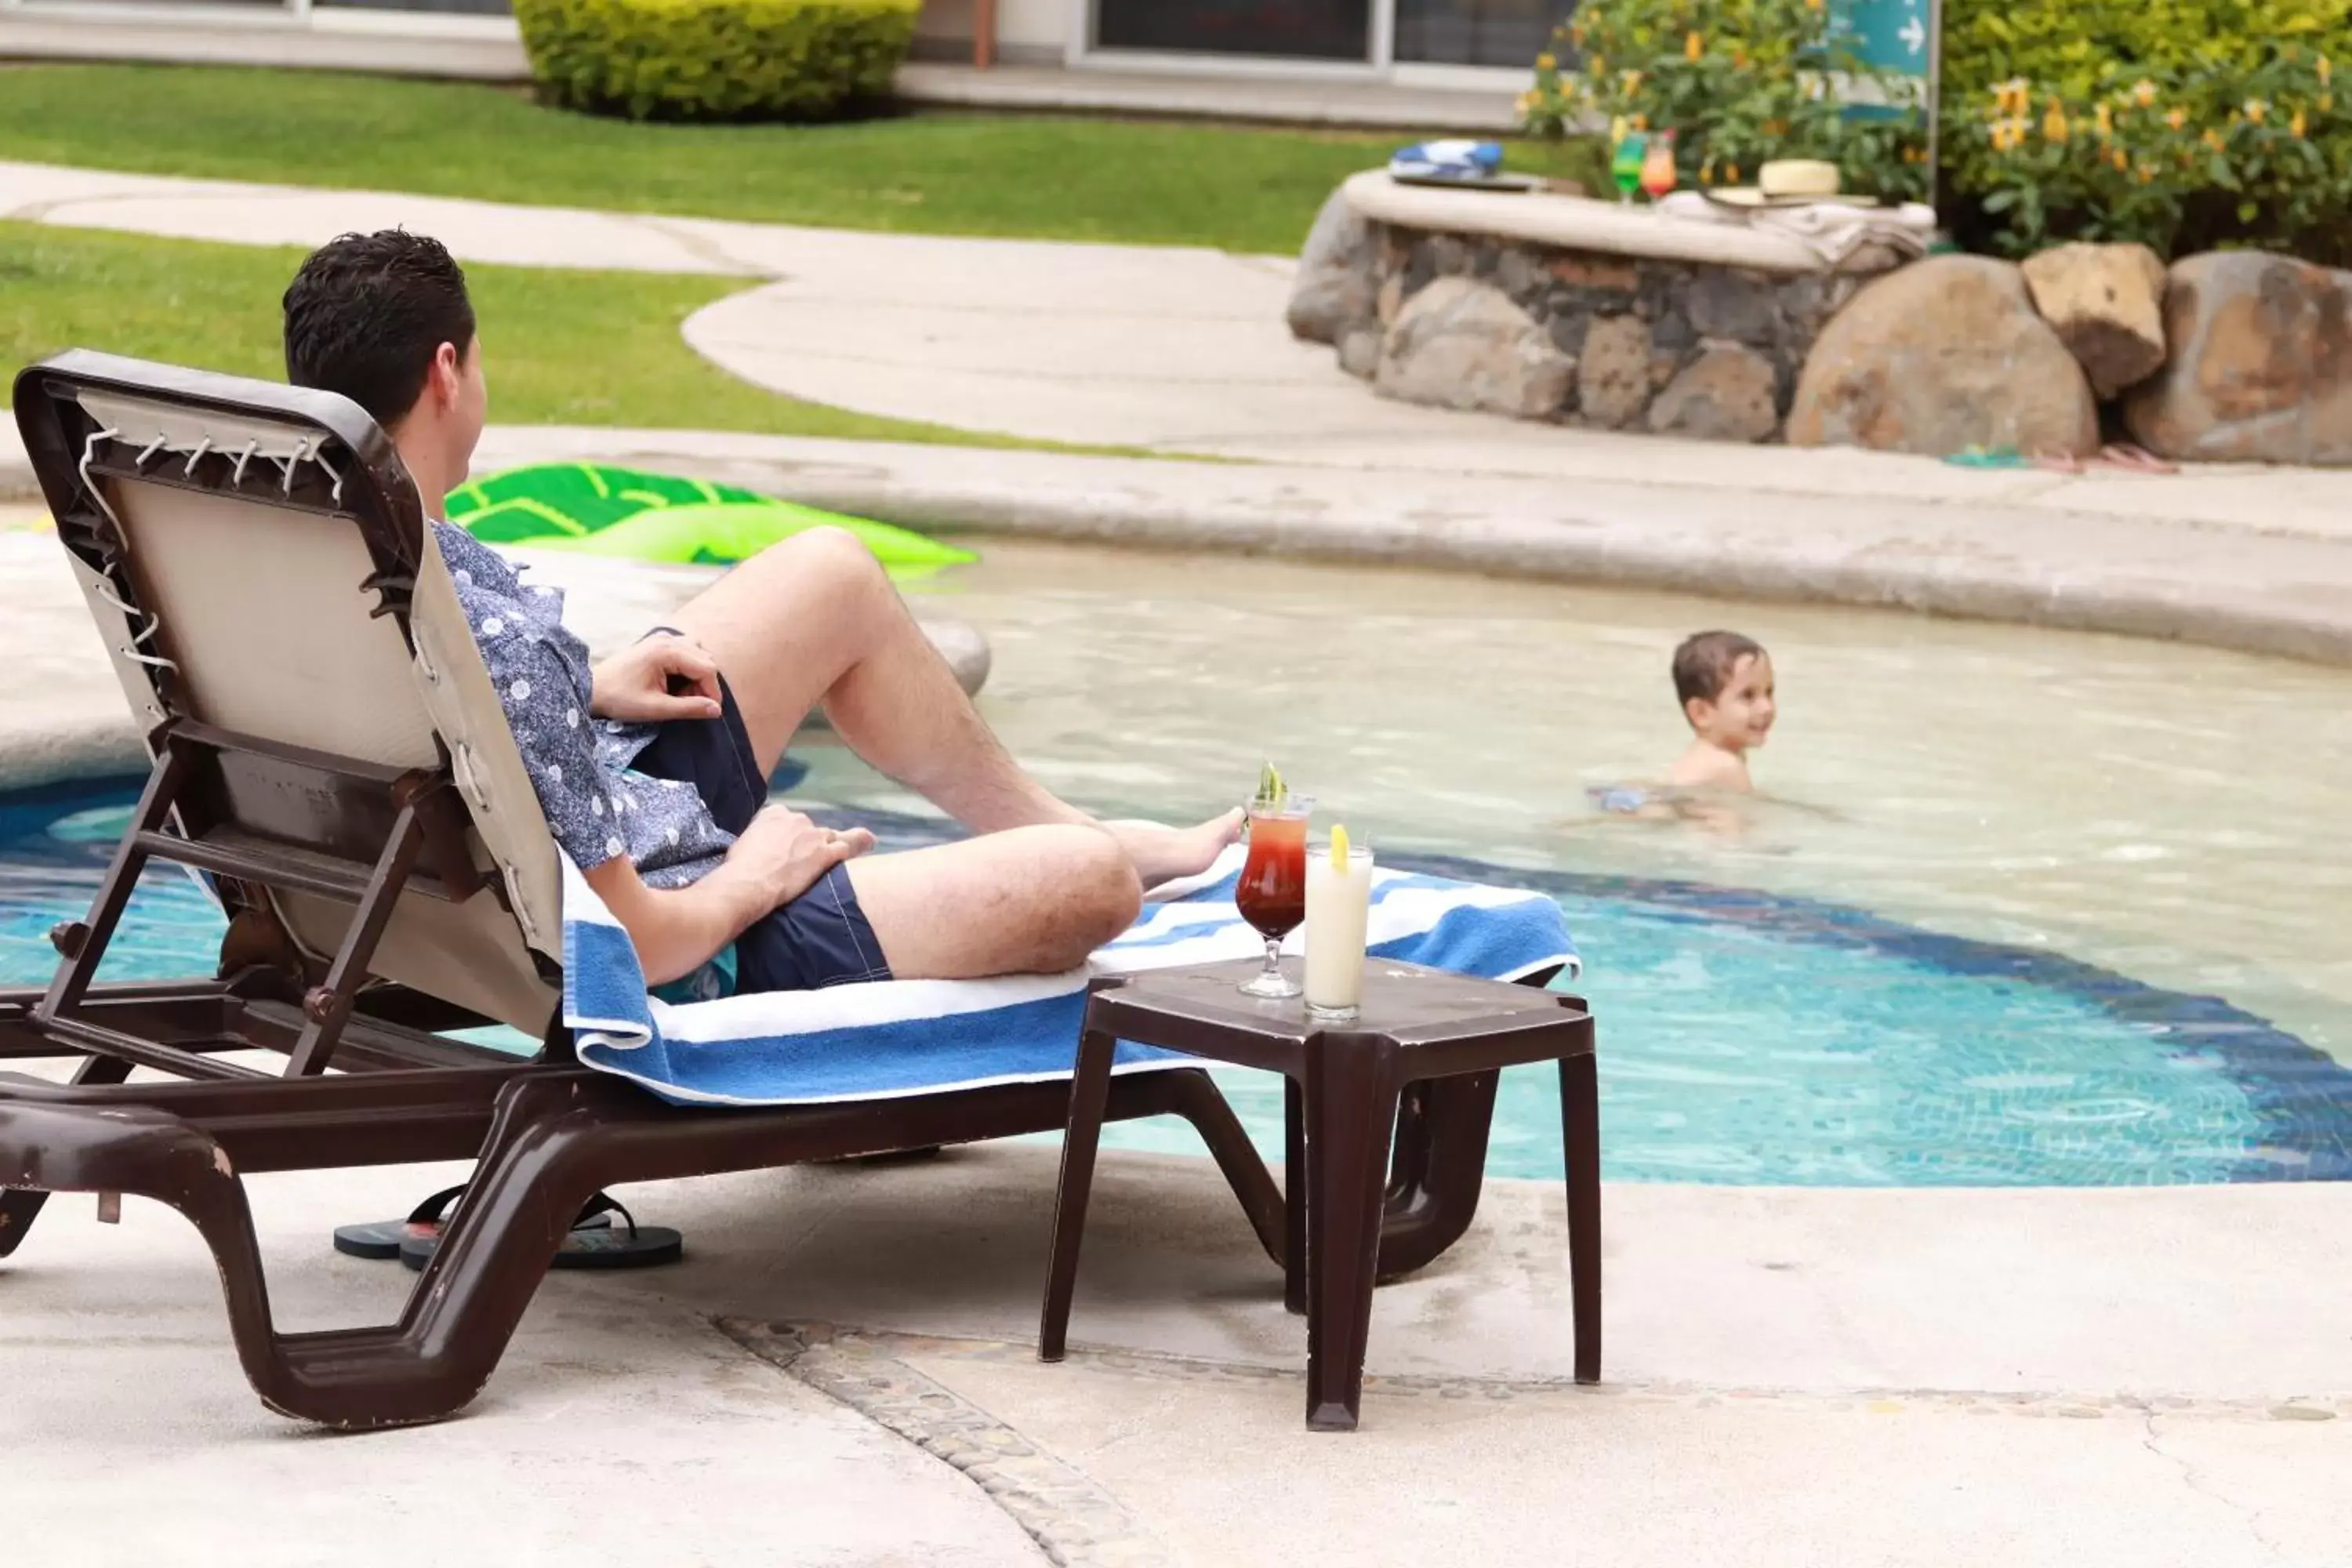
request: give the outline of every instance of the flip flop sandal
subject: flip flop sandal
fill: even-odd
[[[619,1217],[620,1226],[576,1226],[567,1233],[550,1263],[553,1268],[619,1269],[652,1267],[681,1261],[683,1254],[682,1234],[673,1228],[637,1226],[628,1211],[607,1194],[598,1194],[583,1210],[583,1216],[602,1220],[608,1215]],[[421,1272],[436,1249],[442,1237],[436,1233],[413,1237],[402,1241],[397,1254],[405,1267]]]
[[[435,1193],[424,1200],[405,1219],[351,1224],[337,1227],[332,1236],[336,1251],[370,1260],[387,1260],[399,1257],[403,1244],[416,1237],[437,1238],[447,1221],[448,1213],[467,1189],[461,1184]],[[609,1209],[610,1200],[600,1194],[584,1207],[573,1228],[603,1228],[610,1226]]]
[[[2094,461],[2099,466],[2124,471],[2159,475],[2179,473],[2178,466],[2157,456],[2144,447],[2131,443],[2114,443],[2104,447]]]

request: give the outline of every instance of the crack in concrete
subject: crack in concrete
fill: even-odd
[[[754,292],[772,283],[789,280],[793,275],[782,269],[750,260],[733,253],[719,239],[693,229],[684,222],[665,219],[661,215],[607,213],[628,226],[637,227],[669,240],[697,258],[730,274],[760,280],[741,293]],[[738,294],[726,297],[729,301],[741,296]]]
[[[2287,1561],[2284,1548],[2263,1531],[2261,1521],[2264,1510],[2241,1502],[2205,1481],[2202,1472],[2192,1463],[2163,1448],[2158,1429],[2159,1413],[2152,1409],[2146,1411],[2141,1436],[2141,1447],[2151,1455],[2179,1468],[2184,1487],[2221,1505],[2242,1518],[2250,1534],[2273,1561]]]
[[[2179,1420],[2237,1423],[2352,1419],[2352,1392],[2282,1401],[2278,1396],[2205,1397],[2159,1394],[1875,1387],[1830,1390],[1648,1380],[1580,1386],[1568,1378],[1367,1373],[1365,1392],[1384,1396],[1500,1403],[1551,1395],[1708,1408],[1782,1409],[1879,1415],[1937,1413],[2033,1419]],[[720,1324],[730,1336],[818,1334],[829,1343],[856,1345],[860,1355],[895,1360],[902,1352],[967,1362],[1029,1364],[1035,1356],[1034,1343],[979,1338],[942,1337],[831,1325],[742,1323],[729,1320]],[[1297,1367],[1215,1361],[1150,1352],[1072,1347],[1067,1363],[1138,1379],[1260,1384],[1296,1382]]]
[[[1035,1542],[1050,1562],[1065,1568],[1171,1568],[1173,1560],[1164,1546],[1107,1489],[1071,1464],[1043,1449],[1008,1425],[889,1354],[896,1336],[866,1334],[822,1324],[762,1323],[720,1319],[716,1326],[739,1346],[815,1390],[866,1416],[966,1476]]]

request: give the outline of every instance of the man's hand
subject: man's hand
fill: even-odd
[[[751,879],[772,910],[803,894],[835,865],[872,849],[876,839],[865,827],[835,832],[817,826],[807,816],[779,804],[764,807],[737,839],[727,858],[727,870]]]
[[[656,633],[607,659],[593,669],[590,710],[595,717],[629,721],[656,721],[676,719],[717,719],[722,714],[718,666],[698,645],[682,637]]]

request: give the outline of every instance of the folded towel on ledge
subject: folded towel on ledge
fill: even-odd
[[[1653,209],[1663,216],[1724,226],[1745,226],[1786,236],[1808,247],[1828,265],[1836,266],[1864,244],[1879,243],[1906,259],[1926,254],[1936,226],[1935,211],[1923,204],[1908,203],[1895,206],[1864,206],[1826,198],[1800,205],[1746,207],[1725,206],[1695,191],[1677,191],[1659,199]]]
[[[1244,854],[1234,847],[1203,878],[1160,890],[1128,931],[1097,953],[1088,968],[1062,974],[958,982],[898,981],[748,995],[675,1006],[649,997],[630,940],[573,867],[564,862],[564,1014],[583,1064],[631,1079],[677,1103],[753,1106],[835,1102],[1066,1078],[1073,1068],[1088,973],[1120,973],[1158,967],[1189,967],[1262,954],[1263,940],[1241,920],[1233,900]],[[1562,913],[1549,896],[1380,868],[1374,874],[1368,942],[1373,955],[1509,981],[1576,960]],[[1192,1058],[1122,1042],[1114,1071],[1186,1066]],[[1286,951],[1300,952],[1296,932]]]

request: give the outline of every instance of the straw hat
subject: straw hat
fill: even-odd
[[[1798,205],[1826,202],[1869,205],[1875,198],[1841,195],[1839,170],[1831,163],[1811,160],[1784,160],[1766,162],[1759,171],[1757,185],[1707,189],[1706,197],[1726,205],[1747,207]]]

